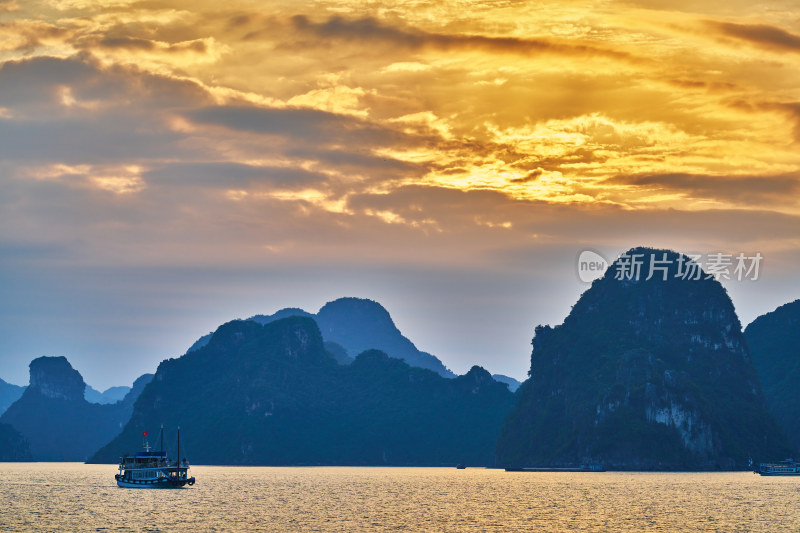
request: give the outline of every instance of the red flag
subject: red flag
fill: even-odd
[[[143,432],[142,436],[147,436],[147,432],[145,432],[147,431]]]

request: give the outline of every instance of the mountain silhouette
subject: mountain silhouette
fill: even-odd
[[[30,362],[30,383],[19,399],[0,416],[0,423],[8,424],[29,443],[32,459],[39,461],[84,461],[97,449],[118,434],[132,413],[135,397],[129,393],[124,400],[116,403],[103,405],[87,402],[84,395],[86,385],[80,373],[73,369],[65,357],[40,357]],[[148,378],[139,378],[138,392],[142,389],[141,381]]]
[[[750,455],[759,460],[782,458],[790,452],[784,436],[767,410],[735,309],[723,287],[698,269],[700,280],[684,279],[691,261],[673,251],[635,248],[622,255],[578,300],[562,325],[536,327],[529,378],[521,387],[517,404],[509,416],[498,441],[498,460],[503,464],[517,466],[576,466],[584,463],[602,463],[608,468],[641,470],[746,469]],[[629,268],[632,257],[646,261],[638,277]]]
[[[29,444],[21,434],[8,424],[0,423],[0,462],[28,462],[33,460]]]
[[[192,462],[206,464],[294,465],[452,465],[463,462],[484,466],[494,463],[494,446],[500,427],[515,399],[504,384],[496,383],[487,371],[475,366],[465,375],[448,380],[428,369],[417,368],[377,350],[364,351],[349,365],[338,364],[326,347],[316,321],[310,317],[292,316],[260,324],[254,320],[229,322],[216,330],[206,346],[160,364],[152,382],[141,394],[125,430],[92,458],[92,462],[113,462],[123,453],[135,450],[142,431],[153,431],[162,425],[182,428]]]
[[[1,379],[0,380],[0,415],[6,411],[8,407],[20,398],[26,387],[15,385],[8,383]]]
[[[317,323],[324,341],[337,344],[344,352],[335,346],[330,349],[342,364],[347,364],[358,354],[365,350],[376,349],[383,351],[391,357],[401,359],[412,366],[430,369],[446,378],[456,376],[437,357],[417,349],[415,345],[398,330],[387,310],[377,302],[368,299],[345,297],[326,303],[317,314],[312,314],[298,308],[288,308],[282,309],[271,315],[256,315],[247,319],[263,325],[286,317],[297,316],[313,318]],[[189,348],[188,352],[194,351],[203,346],[210,340],[211,334],[207,334],[199,339]]]
[[[795,300],[757,318],[745,329],[744,333],[754,364],[759,376],[768,408],[786,433],[790,443],[796,450],[800,450],[800,397],[797,386],[800,375],[800,300]]]

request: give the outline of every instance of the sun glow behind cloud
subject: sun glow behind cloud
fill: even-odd
[[[533,9],[524,3],[494,4],[422,3],[413,9],[386,4],[275,4],[271,16],[244,1],[221,10],[200,5],[190,12],[166,3],[154,10],[124,2],[92,3],[53,1],[51,15],[19,9],[5,26],[3,49],[10,58],[78,54],[105,70],[114,69],[133,84],[142,73],[164,77],[164,85],[188,81],[221,104],[315,109],[339,116],[355,116],[379,135],[362,137],[359,152],[417,166],[415,170],[381,183],[383,191],[413,183],[466,190],[495,190],[516,199],[556,202],[608,202],[629,207],[662,207],[673,198],[681,208],[748,207],[727,197],[692,196],[692,190],[666,191],[629,182],[624,187],[612,181],[622,176],[677,173],[720,177],[755,174],[784,176],[797,171],[798,76],[791,67],[798,51],[796,28],[777,26],[755,7],[732,22],[729,14],[653,11],[628,4],[588,5],[544,3]],[[61,104],[89,111],[104,102],[78,98],[70,86],[60,85]],[[252,140],[217,154],[217,160],[234,161],[260,148]],[[354,150],[354,146],[335,145],[335,129],[324,140],[337,149]],[[190,122],[173,113],[169,120],[192,127]],[[797,206],[785,201],[780,210],[796,213]],[[215,132],[207,128],[195,137],[214,138]]]

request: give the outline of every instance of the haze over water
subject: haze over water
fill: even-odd
[[[72,463],[4,463],[0,465],[0,530],[5,532],[40,531],[395,531],[709,531],[769,531],[792,530],[800,518],[800,487],[796,478],[764,478],[748,473],[514,473],[483,469],[315,467],[274,468],[268,467],[191,467],[198,481],[194,487],[180,490],[138,490],[117,488],[114,481],[115,466]]]

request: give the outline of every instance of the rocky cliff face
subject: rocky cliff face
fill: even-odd
[[[764,406],[764,399],[732,304],[721,284],[712,279],[689,280],[680,276],[689,259],[669,251],[640,248],[627,251],[627,256],[640,256],[645,262],[639,277],[620,276],[619,260],[582,295],[560,327],[537,327],[533,343],[530,378],[523,386],[518,404],[509,416],[498,444],[498,459],[505,464],[558,466],[594,462],[621,469],[725,469],[746,468],[749,455],[766,460],[789,453],[782,434]],[[667,270],[654,272],[649,280],[648,258]]]
[[[181,428],[193,462],[206,464],[319,465],[453,465],[460,462],[487,465],[494,461],[494,445],[502,423],[513,403],[513,395],[479,366],[462,376],[448,380],[429,370],[414,367],[374,349],[363,352],[349,365],[339,365],[326,350],[315,320],[296,316],[261,324],[251,321],[235,321],[219,327],[205,347],[161,363],[151,384],[146,387],[136,404],[134,413],[123,432],[91,460],[98,462],[114,461],[123,452],[135,451],[142,431],[153,431],[161,425]]]
[[[47,398],[56,398],[68,400],[76,400],[84,398],[84,393],[86,386],[80,373],[73,369],[65,357],[40,357],[30,363],[30,387],[38,393]]]
[[[800,300],[796,300],[757,318],[745,330],[745,335],[753,361],[759,376],[768,408],[786,433],[791,444],[796,450],[800,450],[800,395],[797,390],[800,379]]]

